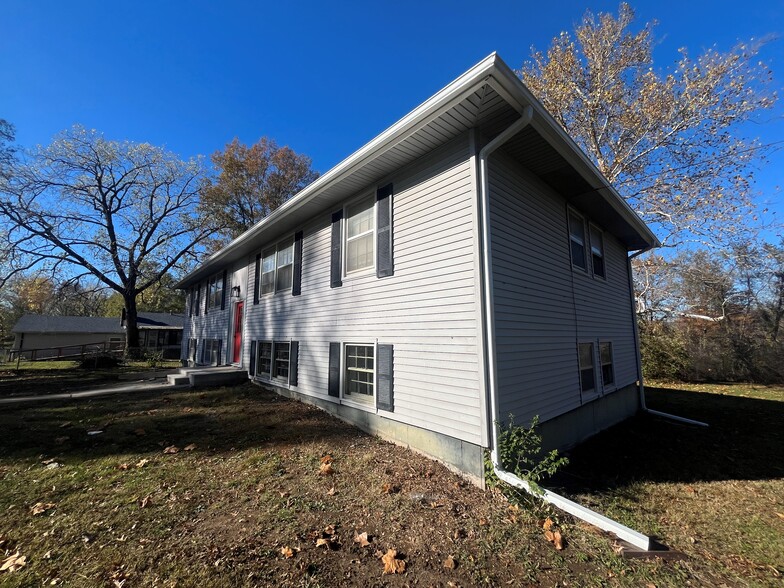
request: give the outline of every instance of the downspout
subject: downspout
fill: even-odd
[[[635,300],[633,279],[632,274],[632,259],[651,250],[649,245],[627,257],[627,270],[631,303],[632,320],[636,350],[635,356],[637,368],[637,375],[640,406],[641,410],[650,414],[683,423],[705,427],[710,427],[707,423],[690,419],[651,409],[647,407],[645,399],[645,392],[640,353],[640,342]]]
[[[540,498],[558,508],[603,530],[610,532],[638,548],[647,551],[651,549],[652,543],[650,538],[640,533],[553,492],[545,489],[540,493],[533,490],[528,482],[511,473],[504,470],[498,456],[498,438],[500,418],[497,390],[497,364],[493,296],[493,279],[491,258],[488,157],[503,144],[529,124],[534,113],[531,105],[525,107],[523,115],[479,151],[480,181],[480,194],[482,215],[479,229],[482,234],[482,264],[484,279],[483,283],[486,345],[488,362],[488,393],[493,421],[491,428],[492,434],[491,459],[495,475],[504,482]]]

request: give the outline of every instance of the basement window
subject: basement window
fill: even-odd
[[[374,404],[375,351],[374,345],[368,345],[346,344],[345,349],[345,364],[343,397],[345,399],[365,404]]]
[[[579,343],[578,349],[581,393],[596,392],[595,372],[594,343]]]
[[[297,362],[298,342],[294,341],[258,341],[257,346],[256,377],[262,378],[275,382],[296,385],[295,376],[292,372],[297,370],[293,364]]]

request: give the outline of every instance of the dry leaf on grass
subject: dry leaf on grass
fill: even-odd
[[[151,495],[148,495],[141,499],[141,500],[139,504],[141,508],[145,508],[150,505],[151,501]]]
[[[13,572],[17,571],[26,565],[26,556],[21,555],[18,550],[15,554],[11,555],[4,560],[0,566],[0,572]]]
[[[328,538],[318,538],[316,542],[316,547],[326,546],[329,547],[331,540]]]
[[[127,463],[122,463],[117,466],[117,469],[121,471],[125,471],[129,469],[130,465]]]
[[[30,511],[33,516],[36,516],[44,513],[47,511],[52,509],[56,507],[56,504],[52,503],[46,503],[38,502],[31,507]]]
[[[323,464],[327,464],[331,463],[333,459],[331,455],[327,454],[322,457],[321,456],[320,463]]]
[[[356,535],[354,539],[354,543],[358,543],[360,547],[365,547],[370,545],[370,540],[366,531],[362,533]]]
[[[299,550],[301,549],[297,548],[292,549],[292,548],[288,546],[285,546],[280,549],[281,554],[287,559],[294,557],[295,553],[301,551]]]
[[[399,487],[391,483],[386,483],[382,485],[382,493],[389,494],[391,494],[399,492]]]
[[[457,563],[455,559],[451,556],[449,556],[444,560],[443,565],[443,567],[447,569],[453,570],[457,567]]]
[[[397,550],[389,549],[381,558],[384,568],[383,574],[401,574],[405,572],[406,566],[406,562],[397,557]]]
[[[193,443],[187,445],[182,449],[185,451],[192,451],[197,448],[197,445]]]
[[[319,469],[319,475],[323,475],[325,476],[334,474],[334,471],[332,467],[330,462],[322,462]]]
[[[167,446],[163,451],[164,454],[175,454],[179,452],[179,448],[174,445],[170,445],[172,446]]]
[[[138,468],[144,467],[150,460],[145,458],[143,458],[138,462],[134,465]]]
[[[545,521],[543,522],[542,527],[545,532],[550,531],[550,530],[554,524],[554,523],[550,517],[547,517]]]
[[[334,496],[339,493],[338,492],[335,488],[334,486],[327,491],[327,495],[332,496]]]

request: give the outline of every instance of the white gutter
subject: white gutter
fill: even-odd
[[[543,500],[564,511],[601,529],[612,533],[633,545],[647,551],[651,549],[651,538],[546,489],[540,494],[534,491],[528,482],[509,472],[505,471],[498,457],[498,437],[500,418],[497,394],[497,366],[491,256],[488,158],[498,148],[530,123],[533,116],[533,108],[529,105],[524,108],[522,116],[480,150],[479,156],[480,176],[480,195],[482,210],[480,229],[482,234],[484,286],[484,303],[488,361],[488,392],[493,420],[492,427],[492,443],[491,458],[495,475],[506,483],[536,496],[540,496]]]
[[[641,410],[650,414],[683,423],[705,427],[710,427],[707,423],[690,419],[651,409],[647,407],[645,399],[645,392],[640,353],[640,342],[636,311],[635,310],[634,287],[632,275],[632,267],[631,263],[632,259],[650,250],[653,247],[647,247],[638,251],[627,257],[627,270],[631,303],[632,320],[633,326],[636,349],[637,376],[638,382],[639,400]]]

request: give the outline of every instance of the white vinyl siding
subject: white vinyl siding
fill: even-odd
[[[636,365],[631,302],[628,287],[626,252],[617,240],[608,233],[603,234],[606,280],[594,279],[591,272],[573,270],[568,208],[565,199],[534,177],[512,158],[498,151],[490,165],[493,281],[498,362],[498,379],[501,415],[515,414],[518,422],[526,422],[537,413],[543,421],[565,413],[596,396],[585,399],[581,397],[577,342],[613,340],[615,387],[620,388],[636,381]]]
[[[270,296],[247,308],[246,346],[250,340],[273,340],[280,337],[299,341],[298,381],[296,389],[299,393],[327,398],[329,342],[361,343],[373,340],[394,346],[394,413],[384,413],[389,418],[479,444],[482,438],[479,323],[474,248],[475,230],[473,215],[476,200],[467,134],[396,174],[365,186],[303,226],[302,296]],[[340,287],[330,289],[331,213],[390,182],[394,183],[393,220],[394,276],[378,280],[374,272],[359,271]],[[250,285],[254,282],[255,255],[248,258]]]

